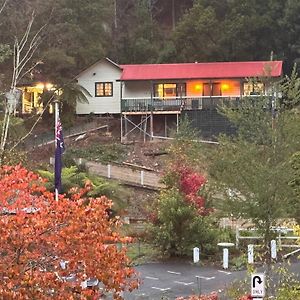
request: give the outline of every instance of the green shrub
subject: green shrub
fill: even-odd
[[[183,198],[180,192],[174,188],[162,192],[155,206],[155,211],[152,217],[152,225],[150,225],[150,237],[153,243],[163,252],[171,256],[191,255],[193,247],[200,247],[203,254],[213,254],[217,249],[217,241],[218,231],[211,217],[199,215],[197,209],[193,206],[188,204]]]
[[[233,269],[236,270],[241,270],[246,268],[247,264],[247,258],[246,254],[243,254],[236,257],[232,257],[230,265],[231,264]]]
[[[75,166],[70,166],[72,167],[62,169],[62,193],[68,194],[71,188],[83,188],[88,180],[92,184],[92,189],[86,195],[94,198],[102,196],[106,196],[114,202],[113,210],[119,212],[124,209],[127,205],[126,201],[129,197],[127,190],[122,187],[117,183],[113,181],[109,181],[103,178],[98,176],[90,175]],[[44,178],[48,180],[45,184],[47,189],[50,191],[54,191],[54,175],[53,171],[43,170],[38,170],[38,173]]]
[[[300,284],[298,281],[298,284],[284,286],[278,289],[277,295],[275,299],[278,300],[291,300],[300,299]]]

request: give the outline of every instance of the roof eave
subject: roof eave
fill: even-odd
[[[78,79],[82,74],[86,72],[93,67],[99,63],[103,61],[107,61],[108,62],[119,69],[122,70],[122,68],[116,63],[107,57],[105,57],[103,58],[99,60],[98,60],[94,63],[88,67],[82,70],[79,74],[74,77],[74,79]]]
[[[264,78],[269,77],[274,78],[278,78],[282,77],[282,74],[279,75],[269,76],[262,75],[258,76],[251,76],[233,77],[195,77],[187,78],[188,77],[179,78],[142,78],[126,79],[122,78],[119,80],[117,81],[124,81],[122,82],[129,81],[154,81],[173,80],[211,80],[218,79],[216,80],[225,79],[238,79],[257,78]]]

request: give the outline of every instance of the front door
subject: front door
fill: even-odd
[[[222,95],[221,90],[221,84],[219,83],[212,83],[212,96],[220,96]]]
[[[204,83],[203,86],[203,95],[204,97],[215,96],[220,96],[222,95],[221,88],[221,83]]]
[[[204,83],[203,86],[203,96],[211,96],[211,84],[209,83]]]

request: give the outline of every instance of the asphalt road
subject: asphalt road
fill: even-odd
[[[206,294],[216,290],[222,294],[221,299],[227,299],[223,292],[233,281],[246,279],[246,271],[235,271],[235,272],[214,268],[197,266],[189,263],[174,262],[172,263],[155,263],[147,264],[136,267],[136,269],[140,274],[142,282],[139,289],[130,293],[124,294],[125,300],[173,300],[181,296],[186,296],[194,294]],[[292,272],[297,274],[300,279],[300,261],[292,264],[289,268]],[[248,277],[249,291],[250,294],[250,280]],[[259,272],[263,272],[263,268],[260,268]]]

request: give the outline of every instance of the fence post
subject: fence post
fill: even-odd
[[[282,245],[281,238],[281,230],[279,230],[278,244],[278,247],[281,248],[281,243]]]
[[[141,170],[141,178],[140,178],[141,180],[141,184],[143,187],[144,183],[144,172],[145,171]]]
[[[107,166],[107,176],[110,180],[111,176],[111,166],[109,163]]]

